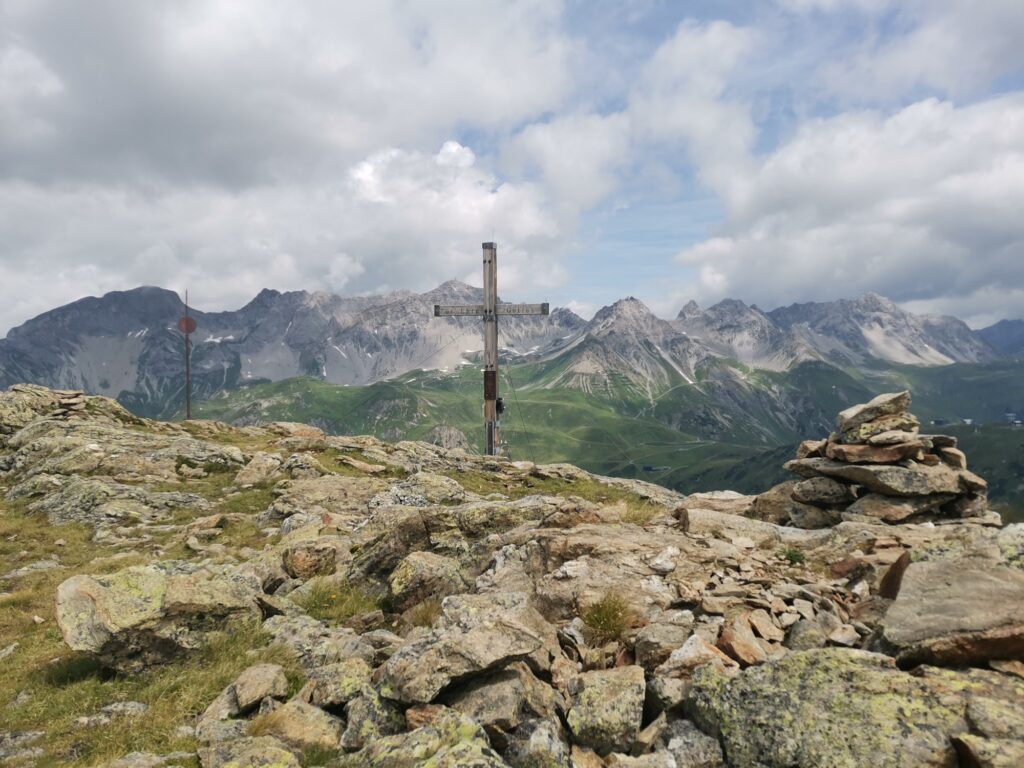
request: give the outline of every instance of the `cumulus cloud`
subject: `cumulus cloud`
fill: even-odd
[[[833,58],[824,62],[819,76],[832,92],[849,99],[870,103],[897,99],[924,89],[949,97],[974,96],[988,88],[994,78],[1024,66],[1024,48],[1020,42],[1024,33],[1024,13],[1018,0],[836,0],[782,0],[783,6],[798,13],[858,11],[869,19],[869,34],[850,42]],[[898,30],[897,34],[884,34],[886,28]]]
[[[762,159],[740,195],[729,199],[728,217],[721,234],[680,252],[678,261],[695,269],[697,276],[690,289],[705,297],[745,296],[770,305],[801,300],[826,300],[874,290],[922,308],[954,307],[964,315],[980,315],[997,295],[1002,309],[1024,314],[1019,286],[1024,284],[1024,223],[1019,214],[1019,201],[1024,198],[1024,95],[1000,97],[964,108],[930,98],[888,116],[872,110],[809,121],[791,141]]]
[[[0,165],[39,181],[106,176],[139,182],[167,179],[238,187],[273,180],[332,174],[373,150],[389,146],[424,148],[438,146],[458,124],[492,129],[524,121],[558,107],[570,88],[570,61],[575,45],[559,26],[560,4],[531,0],[514,4],[457,0],[434,12],[425,5],[391,0],[361,4],[340,4],[323,0],[287,5],[267,0],[186,0],[172,4],[103,0],[82,4],[40,0],[5,5],[0,20],[11,33],[0,45],[0,83],[15,79],[49,95],[27,94],[20,100],[34,99],[33,118],[51,127],[32,143],[0,141]]]
[[[756,133],[748,105],[730,96],[729,87],[731,77],[753,48],[757,37],[752,30],[723,21],[707,24],[681,23],[674,35],[656,50],[647,65],[637,89],[630,96],[629,112],[638,136],[659,143],[686,147],[703,181],[717,191],[724,192],[744,176]]]
[[[543,196],[533,185],[504,183],[477,165],[471,150],[449,141],[435,155],[395,149],[381,150],[350,167],[337,183],[257,186],[228,194],[216,187],[178,188],[154,194],[139,194],[136,189],[74,184],[46,188],[25,182],[0,183],[0,242],[17,244],[21,256],[4,266],[8,298],[1,321],[28,317],[53,306],[54,296],[77,298],[84,290],[101,291],[152,283],[180,289],[188,286],[200,307],[237,307],[266,286],[287,290],[320,288],[351,293],[399,288],[428,289],[453,276],[480,284],[479,242],[500,233],[503,290],[511,294],[528,286],[548,287],[562,283],[566,276],[562,268],[547,268],[562,230],[542,204]]]
[[[550,191],[552,203],[576,212],[593,206],[617,188],[623,166],[627,165],[632,155],[629,116],[621,111],[607,115],[588,113],[567,115],[547,122],[528,125],[503,147],[503,159],[506,166],[517,172],[538,175]]]
[[[479,282],[479,242],[500,238],[503,289],[511,295],[527,280],[548,287],[566,280],[554,246],[572,225],[572,205],[560,217],[550,213],[551,195],[528,179],[514,184],[498,177],[457,134],[467,129],[482,138],[557,110],[569,91],[572,58],[578,46],[560,25],[560,5],[532,0],[514,4],[460,0],[439,11],[397,0],[355,6],[319,1],[290,7],[269,1],[187,0],[169,5],[102,0],[86,5],[42,1],[5,3],[0,12],[0,142],[0,237],[4,274],[0,329],[85,294],[149,283],[191,289],[207,309],[237,306],[263,287],[361,292],[401,288],[425,289],[453,276]]]

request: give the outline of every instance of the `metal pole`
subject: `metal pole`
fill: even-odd
[[[186,329],[185,336],[185,369],[186,391],[186,420],[191,420],[191,385],[190,362],[190,333]],[[189,315],[188,310],[188,293],[186,289],[185,304],[185,313],[186,319]]]
[[[497,455],[500,449],[500,439],[497,408],[498,384],[497,313],[497,284],[496,243],[483,243],[484,313],[484,363],[484,411],[486,446],[486,455]]]

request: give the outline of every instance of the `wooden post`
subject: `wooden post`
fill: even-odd
[[[191,420],[191,390],[190,349],[190,337],[191,331],[188,325],[186,325],[185,340],[185,372],[186,394],[186,420]],[[189,317],[188,306],[188,293],[186,289],[185,308],[185,317]]]
[[[495,242],[483,243],[483,305],[434,305],[435,317],[450,316],[476,316],[484,318],[484,396],[485,454],[490,455],[499,455],[501,451],[500,430],[500,415],[498,411],[498,315],[549,315],[549,304],[499,304],[497,296],[497,250]]]

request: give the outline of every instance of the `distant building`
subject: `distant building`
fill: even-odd
[[[973,425],[975,419],[971,418],[965,418],[962,420],[965,425]]]
[[[1003,415],[1004,421],[1011,424],[1018,423],[1020,420],[1015,412],[1008,412]]]

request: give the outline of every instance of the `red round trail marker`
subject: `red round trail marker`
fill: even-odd
[[[195,332],[197,328],[197,324],[194,318],[186,315],[180,318],[177,324],[178,329],[185,334],[190,334]]]

